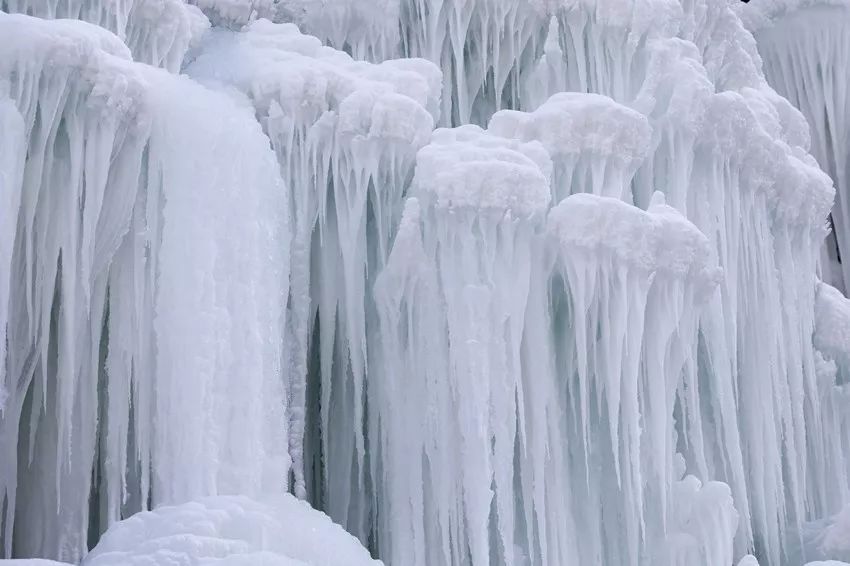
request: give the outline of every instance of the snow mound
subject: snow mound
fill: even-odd
[[[393,99],[386,108],[400,112],[387,118],[417,129],[415,135],[434,128],[425,115],[437,116],[442,73],[437,67],[423,60],[387,61],[378,65],[355,60],[345,53],[322,45],[316,37],[302,34],[294,24],[276,24],[264,19],[250,23],[241,33],[220,32],[212,34],[186,71],[196,80],[229,84],[248,94],[261,114],[266,114],[273,100],[290,113],[312,112],[317,115],[340,106],[341,102],[354,92],[369,91],[372,100]]]
[[[226,497],[211,497],[176,506],[162,507],[154,511],[139,513],[111,527],[83,562],[83,566],[147,566],[168,564],[181,565],[235,566],[240,565],[285,566],[352,566],[381,565],[380,561],[372,560],[364,547],[352,536],[322,513],[289,495],[260,502],[242,496]]]
[[[116,0],[109,2],[90,2],[83,0],[0,0],[0,10],[9,13],[19,13],[46,19],[83,20],[110,31],[126,43],[133,55],[134,60],[165,68],[172,72],[178,72],[187,51],[203,34],[211,24],[198,9],[179,0]]]
[[[509,211],[518,216],[528,216],[545,211],[550,201],[549,184],[552,162],[540,142],[525,143],[492,135],[476,126],[464,126],[454,129],[439,129],[434,132],[431,142],[418,153],[414,187],[423,194],[434,196],[437,206],[443,208],[468,207]]]
[[[553,158],[583,153],[609,157],[620,160],[629,165],[641,162],[647,156],[652,131],[645,116],[602,95],[564,92],[554,95],[536,110],[530,113],[507,110],[501,111],[494,115],[489,124],[488,131],[493,134],[526,142],[534,140],[541,142]]]
[[[550,211],[548,221],[549,233],[554,236],[563,248],[583,251],[592,254],[611,253],[621,261],[649,271],[665,272],[680,277],[692,274],[716,284],[719,274],[712,259],[708,238],[675,209],[667,205],[661,193],[655,193],[650,209],[646,211],[614,198],[579,193],[568,197]]]
[[[631,201],[630,182],[638,168],[648,156],[651,148],[652,128],[644,115],[601,95],[578,93],[560,93],[554,95],[536,110],[530,113],[508,110],[498,112],[491,120],[487,130],[493,134],[526,142],[537,140],[546,148],[553,160],[552,192],[555,199],[559,200],[577,192],[586,192]]]
[[[841,292],[829,284],[818,282],[817,286],[815,306],[815,323],[814,344],[817,349],[845,367],[850,369],[850,300],[843,296]]]

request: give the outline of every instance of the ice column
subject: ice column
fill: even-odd
[[[416,176],[389,262],[376,283],[375,295],[380,315],[384,362],[377,375],[374,414],[380,434],[379,539],[384,559],[396,564],[513,564],[532,549],[528,540],[515,547],[516,532],[532,528],[515,518],[521,497],[515,461],[517,436],[522,434],[525,408],[521,357],[524,320],[532,266],[532,244],[549,200],[550,161],[539,142],[523,143],[493,136],[472,125],[452,130],[437,130],[418,156]]]
[[[551,442],[571,447],[564,463],[572,484],[582,488],[570,490],[569,501],[577,526],[577,539],[583,563],[662,563],[663,542],[670,526],[667,522],[668,507],[682,503],[671,500],[674,476],[673,457],[676,451],[673,419],[677,395],[694,377],[694,343],[700,306],[711,293],[718,279],[707,238],[657,194],[648,212],[615,199],[575,193],[551,211],[547,224],[558,250],[551,298],[557,396],[563,405],[560,438]],[[622,540],[624,544],[608,545],[605,540]]]

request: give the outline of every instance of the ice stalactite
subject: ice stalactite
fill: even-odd
[[[191,45],[197,41],[210,24],[199,10],[178,0],[1,0],[0,10],[9,13],[20,13],[47,19],[69,19],[86,21],[115,33],[130,49],[134,60],[165,68],[172,72],[179,72],[186,53]]]
[[[665,538],[675,530],[666,518],[671,507],[688,503],[671,499],[675,445],[674,410],[677,394],[695,378],[694,340],[698,318],[698,305],[704,303],[717,283],[717,269],[713,263],[707,238],[675,210],[665,205],[659,192],[648,212],[614,199],[578,194],[568,198],[552,210],[547,224],[559,248],[554,293],[564,293],[552,314],[558,397],[563,405],[560,444],[571,446],[566,464],[572,482],[585,488],[572,491],[572,511],[577,522],[583,517],[577,530],[581,561],[595,563],[668,563],[676,554],[665,556]],[[604,544],[606,540],[625,541],[617,545]],[[718,536],[711,528],[703,536]]]
[[[850,3],[826,0],[821,2],[802,1],[774,3],[756,2],[739,11],[745,24],[754,33],[764,65],[764,73],[769,83],[803,113],[811,128],[811,151],[820,165],[832,178],[836,185],[837,193],[831,217],[834,233],[827,242],[823,255],[822,276],[831,283],[842,289],[850,289],[850,262],[844,261],[842,252],[850,254],[850,174],[847,164],[850,154],[850,78],[846,54],[850,49],[850,34],[846,28],[850,17]]]
[[[755,89],[744,89],[742,93],[724,92],[711,97],[697,149],[691,199],[694,223],[710,236],[725,274],[715,306],[705,312],[701,324],[700,394],[705,408],[693,426],[703,428],[704,445],[692,445],[687,452],[705,476],[730,482],[742,519],[744,537],[752,524],[758,549],[768,555],[768,563],[779,563],[787,522],[799,523],[818,499],[807,491],[807,456],[819,458],[821,438],[810,341],[813,306],[812,274],[832,195],[831,184],[801,148],[791,148],[781,140],[779,123],[768,99]]]
[[[682,12],[679,2],[672,0],[633,0],[626,2],[597,2],[589,0],[580,0],[576,2],[555,2],[550,10],[551,20],[548,32],[548,56],[542,59],[535,71],[538,87],[544,87],[552,93],[563,90],[603,94],[623,103],[630,102],[641,88],[652,51],[651,47],[654,42],[675,37]],[[556,77],[556,84],[547,84],[546,77]]]
[[[348,53],[356,59],[377,62],[393,58],[399,55],[400,40],[401,2],[397,0],[374,0],[353,2],[349,0],[283,0],[277,9],[276,18],[280,20],[295,23],[303,30],[321,39],[325,44]]]
[[[532,68],[545,43],[548,16],[546,4],[535,2],[517,2],[502,0],[485,0],[478,2],[463,0],[411,0],[404,3],[402,10],[402,53],[406,56],[423,57],[440,65],[446,77],[442,98],[443,109],[441,123],[445,125],[478,124],[484,126],[493,113],[504,108],[520,109],[522,78],[523,70]]]
[[[472,125],[453,130],[436,130],[430,144],[420,151],[412,190],[388,264],[374,288],[384,339],[380,381],[369,384],[376,389],[374,415],[380,436],[379,531],[382,555],[393,564],[522,564],[514,548],[531,553],[531,540],[516,545],[515,538],[533,527],[514,517],[520,502],[515,465],[517,436],[523,436],[524,398],[521,355],[525,312],[531,274],[532,247],[548,204],[551,162],[539,142],[523,143],[493,136]]]
[[[292,24],[252,23],[242,34],[220,33],[211,38],[187,71],[198,80],[235,86],[249,97],[278,157],[280,169],[290,188],[290,205],[293,212],[292,273],[286,346],[290,370],[290,452],[294,459],[294,491],[303,498],[308,493],[304,467],[312,467],[319,458],[324,461],[324,477],[311,488],[311,498],[324,505],[332,517],[363,538],[368,535],[370,500],[365,481],[368,475],[364,429],[365,383],[369,345],[367,327],[377,323],[369,291],[375,276],[385,262],[400,214],[403,195],[410,181],[417,149],[426,143],[438,109],[440,73],[433,65],[421,60],[391,60],[378,65],[355,61],[346,55],[323,46],[315,38],[302,35]],[[309,355],[316,323],[318,327],[320,411],[321,446],[303,462]]]
[[[0,427],[4,453],[1,494],[4,500],[3,531],[4,555],[9,556],[13,546],[20,554],[77,557],[85,550],[89,486],[96,441],[98,373],[106,287],[104,259],[113,253],[128,225],[137,187],[133,185],[123,192],[106,192],[109,180],[122,179],[136,184],[148,128],[142,77],[132,71],[129,51],[119,40],[102,30],[76,22],[47,23],[30,17],[0,15],[3,39],[0,58],[5,116],[12,121],[6,137],[16,136],[17,152],[7,145],[11,175],[5,176],[4,191],[14,207],[5,212],[5,262],[10,268],[0,301],[6,310],[3,341],[7,344],[4,383],[7,397]]]
[[[280,355],[288,276],[287,207],[274,156],[252,115],[225,97],[163,71],[131,62],[129,50],[114,36],[89,24],[0,14],[0,34],[7,39],[0,48],[0,76],[4,78],[3,115],[25,152],[0,154],[12,161],[3,191],[19,204],[11,213],[11,257],[4,246],[3,262],[10,262],[12,275],[0,301],[6,308],[6,400],[0,421],[0,442],[3,446],[3,555],[50,556],[76,560],[110,523],[147,506],[187,500],[202,494],[282,491],[289,464],[286,451]],[[234,214],[242,220],[230,225],[239,236],[221,229]],[[226,164],[212,148],[224,149],[235,161]],[[192,160],[176,149],[193,148]],[[210,124],[210,112],[220,117]]]

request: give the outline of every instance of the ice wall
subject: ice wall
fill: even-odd
[[[766,84],[754,38],[728,3],[699,0],[452,0],[358,1],[178,0],[6,2],[0,8],[39,16],[1,15],[0,110],[0,327],[4,327],[0,431],[4,555],[79,559],[108,526],[138,511],[227,493],[272,498],[288,490],[324,511],[388,564],[474,566],[511,564],[748,565],[787,564],[806,525],[836,514],[848,502],[843,297],[815,276],[835,190],[812,156],[806,119]],[[254,513],[241,502],[224,513]]]

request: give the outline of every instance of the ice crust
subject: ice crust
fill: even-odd
[[[4,556],[41,556],[95,564],[375,564],[357,538],[387,564],[410,566],[562,565],[781,566],[794,553],[801,532],[850,504],[847,339],[850,311],[820,253],[845,157],[837,145],[841,81],[812,99],[837,103],[823,128],[772,90],[761,71],[761,49],[769,81],[796,104],[797,72],[811,72],[824,52],[839,52],[845,34],[827,18],[843,7],[754,1],[745,9],[707,0],[417,0],[413,1],[117,0],[110,2],[0,0],[0,9],[34,15],[0,15],[0,324],[0,537]],[[798,25],[800,69],[763,51]],[[824,24],[824,34],[806,34],[807,18]],[[326,512],[335,525],[286,491]]]

